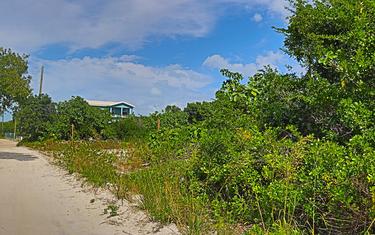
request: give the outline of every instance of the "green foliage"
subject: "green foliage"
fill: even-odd
[[[165,107],[165,111],[166,113],[171,112],[175,112],[173,113],[177,112],[180,112],[181,110],[178,106],[174,105],[168,105]]]
[[[296,0],[295,5],[296,9],[286,29],[279,29],[285,36],[285,49],[289,55],[295,58],[308,68],[308,76],[318,79],[325,79],[335,86],[341,98],[350,98],[355,102],[362,101],[368,105],[369,110],[374,110],[375,106],[374,102],[375,98],[375,76],[375,57],[374,53],[375,47],[375,38],[374,34],[375,26],[375,2],[371,0],[358,1],[348,0],[339,1],[335,0],[313,1],[314,4],[300,0]]]
[[[72,138],[72,128],[73,130],[73,138],[78,139],[99,138],[102,134],[108,124],[111,120],[109,112],[92,107],[83,99],[80,97],[73,97],[71,100],[62,102],[57,105],[57,114],[55,117],[55,125],[52,131],[56,138],[66,140]]]
[[[127,141],[134,140],[140,140],[145,138],[149,132],[145,123],[146,122],[145,118],[132,116],[130,116],[125,118],[113,121],[109,126],[110,129],[111,127],[112,132],[111,137],[116,139],[127,140]]]
[[[29,85],[31,77],[26,75],[28,67],[27,64],[27,55],[20,55],[11,51],[10,49],[5,49],[0,46],[0,103],[1,101],[0,114],[6,111],[10,108],[15,108],[14,105],[21,102],[31,93],[31,89]]]
[[[48,137],[49,129],[54,121],[53,118],[56,112],[55,107],[50,97],[46,95],[39,96],[31,96],[22,103],[19,110],[15,116],[19,119],[20,127],[20,134],[24,136],[27,139],[31,141],[39,140]]]
[[[375,38],[374,34],[375,26],[375,3],[371,0],[356,1],[350,0],[326,0],[322,1],[314,0],[313,3],[302,0],[294,0],[295,12],[290,19],[288,28],[279,30],[286,36],[285,41],[285,48],[288,53],[293,56],[306,65],[311,73],[316,72],[331,82],[340,83],[344,86],[350,86],[356,89],[362,87],[361,83],[369,83],[373,85],[375,56],[373,52],[375,48]]]
[[[54,104],[47,95],[43,95],[39,96],[30,96],[21,104],[20,109],[15,115],[20,121],[20,130],[26,141],[33,141],[48,138],[64,140],[72,139],[107,138],[114,135],[113,131],[109,128],[109,124],[112,119],[108,112],[90,106],[85,100],[80,97],[74,97],[70,100]]]
[[[82,100],[76,99],[58,106],[58,112],[66,125],[63,129],[69,130],[69,125],[73,123],[79,133],[76,138],[86,138],[105,131],[105,136],[124,139],[131,142],[126,145],[127,157],[113,155],[85,142],[53,150],[59,153],[56,157],[70,172],[78,172],[97,185],[114,184],[118,197],[128,197],[128,191],[143,195],[142,204],[155,218],[165,222],[174,221],[192,233],[207,233],[204,223],[220,232],[237,231],[253,234],[348,234],[375,233],[375,125],[375,88],[374,84],[375,66],[375,2],[371,0],[295,0],[288,27],[277,30],[285,35],[285,51],[300,62],[307,70],[306,75],[282,74],[267,66],[245,82],[241,74],[222,70],[226,80],[213,101],[188,104],[183,111],[175,106],[167,106],[162,113],[154,113],[147,117],[132,117],[106,125],[96,125],[92,115]],[[68,138],[68,133],[62,138]]]
[[[271,129],[262,132],[252,129],[239,129],[236,133],[228,131],[211,130],[201,141],[201,154],[193,160],[192,169],[190,176],[192,191],[197,192],[197,196],[211,198],[213,214],[219,221],[221,217],[226,221],[248,223],[261,223],[269,227],[276,221],[285,221],[296,226],[304,224],[310,224],[310,229],[315,229],[321,233],[325,231],[337,232],[364,231],[367,227],[374,213],[371,189],[375,186],[372,180],[375,163],[373,156],[375,156],[374,148],[367,146],[365,154],[360,154],[350,147],[344,147],[328,141],[324,142],[317,140],[310,136],[302,137],[291,127],[285,130]]]
[[[206,216],[207,216],[206,209],[203,202],[195,198],[186,190],[185,173],[188,162],[182,161],[172,161],[165,164],[158,165],[151,168],[142,170],[123,176],[124,185],[127,189],[142,195],[141,205],[150,212],[153,218],[163,222],[174,222],[181,226],[189,226],[189,233],[194,234],[198,234],[205,229],[204,224],[208,222]]]
[[[285,51],[304,65],[308,69],[308,73],[303,79],[312,80],[307,84],[312,90],[305,97],[313,103],[308,103],[308,108],[316,106],[317,110],[311,110],[313,114],[317,113],[319,117],[313,116],[320,128],[318,136],[326,136],[341,142],[347,141],[360,131],[358,126],[353,129],[353,125],[356,120],[349,120],[345,112],[349,112],[348,107],[359,108],[371,116],[368,112],[375,110],[375,85],[374,81],[375,63],[375,39],[374,35],[375,23],[375,6],[373,0],[358,1],[346,0],[342,1],[330,0],[309,2],[301,0],[294,1],[295,9],[287,28],[277,30],[285,35]],[[347,103],[359,104],[362,108],[351,106]],[[323,88],[324,81],[328,81]]]
[[[198,128],[192,127],[183,127],[179,128],[167,129],[162,129],[161,131],[153,133],[149,136],[148,144],[153,154],[151,159],[148,160],[151,162],[157,163],[164,162],[169,160],[178,159],[186,159],[195,153],[196,141],[199,137],[197,136],[202,134],[202,130]]]
[[[52,144],[51,146],[47,145],[43,146],[45,150],[50,150],[55,148],[54,157],[56,163],[64,167],[71,173],[77,172],[84,177],[91,183],[97,186],[104,186],[108,183],[113,183],[116,181],[117,175],[116,169],[113,167],[116,160],[116,157],[112,154],[108,154],[99,147],[101,146],[94,143],[86,142],[70,142],[59,145]]]
[[[268,127],[285,127],[289,125],[295,125],[303,135],[313,134],[318,137],[334,134],[337,138],[350,137],[347,132],[348,128],[343,124],[338,115],[337,108],[340,101],[339,96],[339,91],[332,85],[324,80],[317,80],[306,78],[300,78],[293,74],[287,74],[283,75],[272,69],[268,68],[259,72],[249,79],[248,83],[244,84],[240,82],[242,78],[233,78],[232,74],[220,90],[220,95],[228,98],[234,107],[243,113],[251,116],[258,127],[262,129]],[[224,75],[228,75],[229,71],[223,71]]]
[[[212,111],[211,104],[210,102],[197,102],[195,103],[188,103],[186,108],[184,110],[185,114],[186,112],[188,116],[188,120],[189,124],[194,124],[205,120],[212,115]]]
[[[13,133],[14,131],[14,121],[8,121],[1,123],[1,131],[0,136],[3,137],[4,137],[5,132],[6,133]],[[18,131],[17,134],[19,134]]]
[[[375,114],[374,110],[370,110],[366,104],[361,101],[355,102],[350,98],[348,99],[343,99],[340,103],[339,107],[340,117],[343,123],[344,123],[355,133],[361,133],[361,131],[369,129],[374,127]]]
[[[104,211],[103,213],[106,214],[108,214],[109,211],[109,215],[108,218],[113,217],[118,215],[118,212],[119,206],[115,205],[117,204],[110,203]]]
[[[176,107],[174,109],[168,108],[171,106],[167,106],[164,112],[160,114],[156,114],[154,115],[158,118],[160,118],[160,122],[161,128],[165,129],[169,129],[187,125],[188,124],[188,120],[187,114],[180,109]]]
[[[172,161],[150,167],[143,168],[139,164],[136,169],[126,174],[122,171],[124,166],[131,166],[137,159],[143,161],[143,152],[138,155],[132,151],[132,147],[118,142],[110,142],[106,141],[94,142],[64,142],[48,141],[43,142],[26,143],[28,146],[42,150],[52,156],[56,163],[69,171],[69,173],[77,173],[85,179],[89,183],[99,187],[107,187],[120,199],[127,199],[136,203],[141,207],[147,209],[152,217],[164,223],[175,222],[184,231],[189,234],[197,234],[204,233],[209,227],[210,223],[205,202],[193,197],[187,189],[185,173],[189,164],[189,161]],[[109,204],[105,211],[110,216],[115,216],[118,212],[118,207],[114,204]],[[143,143],[138,143],[136,151],[142,148]],[[126,155],[118,154],[122,150],[126,150]]]

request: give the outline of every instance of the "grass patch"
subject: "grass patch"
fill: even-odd
[[[127,199],[131,201],[137,200],[140,207],[148,211],[152,219],[164,223],[176,223],[180,230],[187,234],[202,234],[212,229],[205,201],[201,198],[196,198],[189,192],[185,177],[189,164],[189,160],[170,161],[163,163],[149,166],[147,159],[147,147],[143,146],[136,150],[134,144],[115,142],[106,143],[104,142],[59,142],[49,141],[45,142],[26,143],[28,147],[35,148],[48,153],[52,156],[55,163],[68,170],[69,173],[77,173],[81,176],[89,183],[97,187],[108,187],[116,195],[118,199]],[[109,149],[127,149],[127,157],[125,158],[107,151]],[[110,215],[117,211],[113,208],[107,208],[107,213]],[[127,171],[123,172],[123,168],[127,168]]]
[[[189,163],[188,161],[172,161],[144,169],[122,176],[118,185],[122,187],[120,191],[120,197],[127,197],[129,191],[130,192],[142,195],[141,202],[142,207],[148,211],[153,219],[166,223],[175,222],[180,228],[184,228],[185,232],[189,234],[199,234],[209,229],[209,218],[205,204],[203,200],[198,198],[194,198],[187,188],[184,176]]]

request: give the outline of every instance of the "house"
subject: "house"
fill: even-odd
[[[90,100],[86,100],[90,106],[96,107],[101,109],[103,110],[107,110],[111,113],[113,118],[122,118],[134,113],[133,109],[134,109],[135,106],[126,102],[122,101],[102,101]]]

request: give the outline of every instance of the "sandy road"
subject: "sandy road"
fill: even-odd
[[[63,170],[49,164],[45,157],[34,151],[20,147],[16,147],[14,142],[0,139],[0,235],[65,235],[88,234],[92,235],[121,234],[178,234],[175,226],[162,227],[156,223],[149,221],[146,214],[125,202],[120,204],[119,216],[108,218],[103,213],[109,202],[114,197],[104,190],[95,193],[91,190],[85,190],[81,188],[81,183],[71,176],[67,176]]]

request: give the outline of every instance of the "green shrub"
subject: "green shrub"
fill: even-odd
[[[57,114],[55,117],[53,128],[51,131],[57,139],[62,139],[67,140],[72,138],[75,139],[86,139],[93,138],[97,139],[101,137],[103,131],[108,124],[112,120],[109,112],[92,107],[81,97],[73,97],[71,100],[62,102],[57,105]]]
[[[131,117],[108,125],[103,113],[96,117],[79,97],[58,106],[59,120],[48,132],[55,133],[57,139],[69,139],[70,124],[77,129],[76,139],[86,139],[92,137],[118,138],[126,140],[127,144],[75,142],[48,146],[41,143],[34,145],[52,150],[57,160],[71,172],[78,172],[96,185],[113,184],[115,192],[120,198],[127,197],[129,193],[143,194],[142,204],[154,218],[166,222],[173,221],[186,228],[188,233],[208,233],[213,227],[220,233],[279,234],[375,234],[375,128],[374,57],[375,43],[375,6],[373,0],[308,1],[296,0],[291,2],[294,8],[286,29],[276,29],[285,35],[285,51],[305,67],[306,72],[300,76],[291,73],[283,74],[267,66],[245,82],[241,74],[222,69],[223,76],[228,77],[212,102],[188,104],[184,111],[176,106],[168,106],[160,113],[154,113],[146,117]],[[126,148],[127,157],[115,155],[107,151],[112,148]]]
[[[132,116],[131,116],[118,120],[113,121],[110,125],[113,130],[114,134],[117,139],[129,141],[134,140],[140,140],[146,138],[147,134],[150,132],[144,124],[144,118]]]
[[[291,126],[288,130],[270,129],[264,132],[259,132],[252,130],[240,129],[235,133],[224,130],[212,130],[201,142],[201,155],[195,159],[190,174],[193,190],[199,196],[208,196],[212,202],[213,215],[219,220],[255,224],[260,223],[269,228],[276,221],[285,221],[300,229],[315,230],[320,233],[332,232],[337,233],[343,232],[364,231],[368,228],[374,215],[373,196],[374,186],[373,175],[375,164],[373,147],[368,147],[360,153],[351,146],[341,146],[333,142],[321,141],[310,136],[302,137]],[[291,136],[280,138],[280,133],[288,132]]]
[[[49,131],[54,121],[53,116],[56,112],[55,104],[54,104],[49,96],[45,95],[39,96],[30,96],[20,105],[20,109],[17,113],[17,117],[19,120],[20,130],[20,134],[25,138],[30,141],[42,140],[49,137]]]

